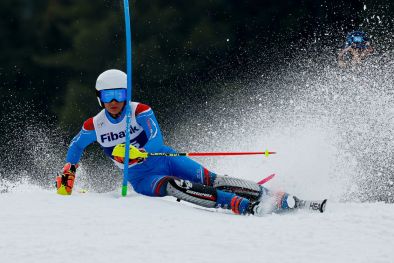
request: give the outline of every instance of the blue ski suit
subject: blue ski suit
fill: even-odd
[[[167,195],[166,186],[168,181],[174,177],[209,186],[211,186],[216,177],[216,174],[208,170],[198,163],[187,157],[150,157],[140,163],[135,160],[129,161],[128,176],[128,180],[131,184],[136,192],[144,195],[161,197]],[[95,116],[85,121],[81,130],[72,140],[68,151],[66,161],[72,164],[78,164],[85,148],[93,142],[98,142],[106,155],[113,160],[118,167],[124,169],[123,158],[115,157],[111,154],[114,147],[118,144],[125,142],[125,133],[126,127],[125,108],[118,118],[114,118],[104,109]],[[174,150],[163,143],[163,139],[159,125],[151,108],[145,104],[134,102],[130,102],[131,110],[130,143],[136,147],[144,150],[148,152],[175,152]],[[232,208],[236,202],[237,206],[235,210],[244,213],[250,202],[248,199],[236,196],[235,194],[217,190],[217,198],[216,202],[218,207],[225,207]]]

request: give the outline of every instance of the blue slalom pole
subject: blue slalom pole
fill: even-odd
[[[131,45],[132,41],[131,36],[130,15],[129,2],[128,0],[124,0],[125,27],[126,35],[126,50],[127,72],[127,92],[126,115],[126,133],[124,165],[124,171],[122,189],[122,197],[127,195],[128,171],[129,156],[130,134],[131,110],[130,106],[132,91],[132,49]]]

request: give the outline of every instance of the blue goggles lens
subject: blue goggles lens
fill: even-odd
[[[356,43],[362,43],[364,40],[362,36],[354,36],[353,38],[353,42]]]
[[[127,93],[126,89],[111,89],[109,90],[104,90],[100,91],[100,100],[104,103],[108,103],[112,101],[112,100],[116,100],[118,102],[122,102],[126,101],[127,97]]]

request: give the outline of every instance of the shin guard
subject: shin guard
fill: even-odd
[[[248,198],[252,201],[258,201],[261,196],[263,191],[261,186],[254,182],[247,180],[226,176],[217,175],[213,183],[214,188],[228,192],[231,192],[242,197]]]
[[[216,205],[217,197],[217,193],[216,189],[210,186],[206,186],[201,184],[195,183],[186,180],[176,179],[178,178],[173,178],[168,181],[166,189],[168,195],[176,197],[177,199],[185,201],[205,207],[210,208],[214,208]]]

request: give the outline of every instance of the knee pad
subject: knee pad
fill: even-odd
[[[193,183],[189,181],[176,178],[171,178],[167,184],[166,190],[168,195],[176,197],[178,199],[199,205],[205,207],[209,208],[213,208],[216,206],[217,196],[217,192],[215,188],[196,183]]]

